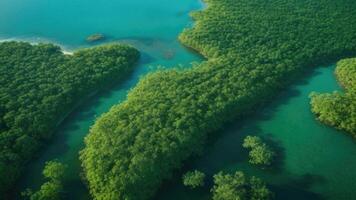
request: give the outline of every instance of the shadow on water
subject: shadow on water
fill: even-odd
[[[310,191],[310,189],[313,184],[322,183],[324,182],[324,178],[320,176],[310,174],[306,174],[301,177],[297,179],[292,180],[289,182],[285,184],[281,185],[271,185],[270,187],[273,192],[274,192],[276,200],[286,200],[284,199],[293,200],[321,200],[325,199],[319,194]]]
[[[206,59],[197,51],[184,45],[177,40],[179,39],[171,39],[148,37],[143,37],[135,36],[137,37],[132,36],[134,37],[127,37],[113,38],[115,37],[110,38],[110,42],[117,42],[134,46],[141,51],[151,52],[150,56],[155,56],[161,58],[159,59],[167,60],[171,60],[175,58],[178,54],[181,48],[182,49],[183,49],[201,60],[202,60]]]
[[[314,184],[323,182],[323,177],[311,174],[306,174],[302,176],[297,176],[289,173],[284,167],[286,155],[285,149],[273,134],[268,132],[264,132],[258,124],[264,121],[268,121],[274,118],[277,112],[281,107],[289,105],[292,99],[301,95],[301,93],[298,88],[309,84],[311,78],[322,73],[315,69],[311,69],[303,74],[302,78],[294,82],[292,86],[285,89],[278,95],[265,104],[255,108],[255,112],[235,119],[225,124],[223,128],[210,134],[205,145],[206,147],[201,155],[194,155],[186,161],[181,169],[175,171],[172,178],[164,182],[154,198],[158,200],[174,196],[174,199],[183,199],[187,198],[202,199],[202,200],[209,199],[209,190],[213,185],[212,175],[220,171],[232,172],[238,170],[244,171],[249,176],[255,175],[263,179],[271,186],[271,190],[276,193],[276,199],[295,199],[316,200],[323,199],[320,195],[310,191],[309,188]],[[251,166],[248,162],[248,151],[242,147],[243,139],[248,135],[259,135],[276,153],[275,161],[271,167],[264,169],[255,166]],[[183,174],[188,171],[197,169],[203,171],[207,176],[207,182],[205,187],[197,191],[192,191],[184,187],[181,180]],[[277,179],[278,184],[273,181],[270,184],[269,179]],[[183,198],[182,193],[186,194]]]
[[[70,169],[67,170],[65,182],[65,186],[76,185],[76,191],[70,191],[71,195],[67,199],[77,199],[75,193],[86,194],[88,192],[77,192],[86,189],[82,182],[78,178],[73,180],[73,176],[79,176],[76,173],[80,167],[79,156],[79,151],[83,148],[84,144],[83,139],[89,130],[90,126],[101,113],[108,111],[111,106],[123,100],[126,95],[129,88],[134,84],[138,77],[137,76],[136,71],[145,64],[151,63],[152,59],[148,54],[143,53],[139,62],[131,73],[123,80],[114,84],[110,87],[104,89],[92,96],[88,98],[70,113],[56,129],[53,134],[53,136],[46,144],[33,160],[29,164],[24,173],[23,177],[16,187],[15,199],[20,199],[20,192],[30,185],[33,189],[37,189],[43,182],[42,171],[46,161],[60,158],[60,161],[64,163],[71,163]],[[78,145],[74,146],[74,147],[70,145],[70,139],[79,140]],[[110,100],[110,102],[103,103],[108,100]],[[78,136],[73,136],[74,133]],[[77,156],[70,156],[74,154]]]

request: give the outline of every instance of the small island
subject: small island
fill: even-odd
[[[86,38],[86,41],[89,42],[96,42],[101,41],[105,39],[105,36],[103,34],[97,33],[92,35],[91,35]]]

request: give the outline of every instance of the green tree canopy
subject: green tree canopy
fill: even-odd
[[[186,29],[179,37],[181,42],[203,54],[207,61],[195,65],[189,70],[163,70],[145,76],[130,92],[127,99],[119,105],[115,106],[107,113],[101,116],[92,127],[85,141],[85,147],[80,156],[90,191],[94,199],[133,199],[142,200],[151,198],[164,180],[172,176],[172,172],[181,167],[183,162],[192,156],[201,152],[209,133],[214,133],[228,121],[261,109],[261,104],[272,99],[284,88],[299,77],[309,68],[332,62],[356,54],[356,33],[354,29],[356,22],[356,5],[354,0],[232,0],[205,0],[208,5],[203,11],[194,12],[192,16],[197,22],[193,28]]]
[[[263,143],[260,137],[256,136],[252,136],[248,135],[249,136],[246,136],[243,143],[243,147],[246,148],[254,148],[261,145]]]
[[[186,186],[190,186],[188,187],[194,188],[204,186],[205,173],[195,170],[194,171],[190,171],[183,175],[183,184]]]
[[[262,165],[270,165],[273,160],[275,156],[275,154],[267,144],[263,142],[261,138],[257,136],[246,136],[243,143],[243,147],[249,149],[250,149],[249,156],[249,161],[251,164]]]
[[[131,47],[123,45],[108,45],[79,50],[72,55],[64,55],[59,47],[51,44],[43,44],[33,45],[23,42],[2,42],[0,46],[0,198],[8,199],[6,192],[19,177],[25,165],[34,155],[41,146],[45,145],[46,141],[52,136],[53,131],[60,122],[86,97],[125,78],[132,69],[139,56],[139,52]]]
[[[61,163],[60,163],[56,161],[51,161],[47,162],[45,167],[43,171],[44,178],[45,177],[49,179],[58,180],[59,180],[63,178],[66,166]]]
[[[354,137],[356,137],[356,57],[351,59],[345,59],[338,62],[335,72],[338,79],[341,85],[345,88],[345,92],[337,92],[321,94],[315,93],[311,93],[311,104],[312,112],[316,114],[317,119],[324,123],[337,128],[338,129],[343,130],[349,133]]]
[[[58,200],[63,199],[63,188],[62,181],[65,171],[66,167],[67,166],[57,161],[50,161],[48,162],[47,162],[43,171],[43,174],[46,179],[47,177],[47,182],[43,183],[42,185],[38,191],[34,192],[33,191],[29,189],[22,193],[24,197],[29,199],[30,200]]]
[[[238,171],[233,174],[225,174],[222,172],[217,173],[219,174],[214,175],[214,186],[211,190],[213,194],[213,200],[270,200],[273,196],[272,192],[266,186],[261,179],[254,177],[249,178],[245,176],[244,172]]]

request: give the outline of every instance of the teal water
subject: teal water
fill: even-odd
[[[310,110],[308,94],[313,91],[322,92],[330,92],[341,89],[337,83],[334,74],[335,67],[328,67],[318,68],[311,74],[284,92],[269,105],[253,116],[245,120],[238,120],[217,133],[219,136],[207,145],[207,150],[202,156],[194,158],[187,162],[185,168],[177,173],[175,179],[167,182],[161,189],[156,199],[162,200],[169,199],[184,199],[205,200],[209,199],[209,189],[212,185],[212,175],[220,171],[233,172],[237,170],[242,170],[248,175],[254,175],[264,179],[275,193],[277,200],[316,200],[320,199],[337,200],[352,200],[356,198],[356,145],[352,138],[341,132],[317,122]],[[262,169],[252,166],[248,162],[248,152],[241,147],[243,139],[247,135],[257,135],[263,138],[274,148],[277,153],[276,163],[269,169]],[[181,177],[184,172],[195,169],[202,170],[208,177],[206,187],[196,190],[192,190],[182,185]]]
[[[87,191],[79,176],[80,166],[77,153],[83,146],[83,139],[96,118],[108,110],[113,105],[125,99],[127,93],[138,81],[139,77],[161,65],[168,68],[181,64],[188,66],[193,61],[201,61],[200,57],[183,48],[176,39],[183,28],[191,26],[192,22],[188,15],[191,10],[199,9],[202,5],[196,0],[182,0],[174,2],[167,0],[106,0],[102,1],[88,0],[0,0],[0,40],[23,40],[33,42],[54,42],[61,45],[66,50],[72,51],[79,48],[93,46],[85,41],[86,36],[96,33],[103,33],[107,39],[102,43],[113,42],[122,42],[131,44],[140,49],[143,55],[139,64],[133,73],[123,84],[106,90],[92,97],[77,109],[59,126],[55,137],[30,165],[18,187],[18,192],[28,187],[37,189],[43,181],[41,172],[46,160],[59,159],[69,166],[65,181],[66,199],[89,199]],[[347,200],[356,198],[356,145],[351,138],[342,133],[317,122],[310,111],[308,95],[311,91],[328,92],[340,89],[333,74],[334,67],[319,68],[303,80],[284,92],[271,104],[252,117],[232,123],[219,132],[219,136],[210,142],[205,153],[201,156],[188,161],[183,170],[177,173],[177,177],[166,183],[159,192],[156,199],[204,200],[209,198],[209,187],[212,183],[211,178],[207,182],[207,187],[193,191],[182,186],[180,178],[182,172],[191,169],[202,169],[209,177],[220,170],[230,171],[243,170],[248,174],[258,176],[267,181],[276,194],[276,199],[311,199]],[[278,152],[277,162],[273,168],[262,170],[247,164],[247,152],[241,148],[242,138],[249,134],[258,135],[266,139]]]
[[[128,43],[138,48],[142,54],[140,62],[130,77],[120,85],[102,92],[92,97],[77,109],[60,125],[54,138],[30,165],[18,186],[17,195],[26,188],[38,189],[43,180],[41,173],[45,162],[53,159],[57,159],[67,164],[68,168],[65,181],[66,199],[89,199],[87,191],[79,176],[80,168],[78,157],[79,150],[83,148],[83,139],[96,118],[116,104],[125,99],[128,91],[136,84],[141,76],[162,66],[166,68],[174,67],[180,64],[189,67],[192,61],[202,61],[201,57],[191,52],[180,45],[177,39],[180,32],[186,27],[192,26],[193,22],[188,15],[190,11],[199,9],[203,6],[199,0],[180,0],[173,3],[169,0],[105,0],[101,1],[93,0],[0,0],[0,40],[19,40],[33,42],[53,42],[60,45],[67,51],[73,51],[80,48],[93,46],[102,43],[90,44],[86,42],[86,37],[95,33],[105,34],[106,40],[101,43],[117,42]]]

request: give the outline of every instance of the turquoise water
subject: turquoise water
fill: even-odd
[[[137,67],[131,76],[119,86],[108,89],[92,97],[72,113],[59,127],[55,137],[30,165],[18,187],[19,192],[28,187],[37,189],[43,181],[41,172],[46,160],[59,159],[69,166],[65,182],[66,199],[89,199],[85,185],[79,179],[80,165],[77,152],[83,147],[83,140],[94,120],[112,106],[125,99],[128,91],[136,84],[140,77],[148,72],[156,69],[159,64],[169,68],[181,64],[188,66],[193,61],[201,61],[200,57],[182,47],[176,39],[183,28],[193,24],[188,14],[191,10],[201,9],[202,4],[196,0],[182,0],[173,2],[168,0],[106,0],[102,1],[92,0],[0,0],[0,40],[23,40],[33,42],[54,42],[61,45],[66,50],[70,51],[98,44],[88,44],[85,40],[87,36],[96,33],[103,33],[107,39],[102,43],[115,42],[122,42],[131,44],[140,49],[143,55]],[[292,87],[284,92],[271,104],[252,117],[229,124],[208,145],[204,154],[187,162],[184,169],[176,173],[177,177],[164,184],[155,199],[205,200],[209,198],[209,188],[212,184],[211,178],[207,180],[206,188],[191,190],[182,186],[180,177],[183,172],[190,169],[200,169],[207,173],[208,177],[221,170],[229,171],[242,170],[248,174],[258,176],[267,181],[276,194],[276,199],[316,199],[345,200],[354,199],[356,194],[356,146],[351,137],[317,122],[310,111],[308,95],[311,91],[328,92],[340,89],[333,74],[334,67],[319,68]],[[278,152],[277,160],[273,168],[264,170],[251,166],[247,162],[247,152],[241,148],[242,138],[249,134],[258,135],[266,139]]]
[[[66,199],[88,199],[88,193],[79,176],[80,168],[78,157],[79,150],[83,148],[83,139],[96,118],[103,113],[108,111],[110,107],[125,99],[128,91],[135,85],[141,76],[155,69],[161,65],[167,68],[173,67],[179,64],[189,67],[192,61],[202,61],[202,58],[181,46],[177,40],[178,34],[186,27],[190,27],[193,23],[188,14],[193,10],[201,9],[202,3],[196,0],[182,0],[174,2],[174,7],[171,0],[153,0],[149,1],[141,0],[105,0],[101,1],[93,0],[0,0],[0,40],[20,40],[32,42],[53,42],[60,45],[67,51],[73,51],[79,48],[94,46],[101,43],[92,44],[86,43],[86,37],[92,34],[99,33],[104,34],[106,38],[102,43],[114,42],[121,42],[130,44],[138,48],[142,54],[140,62],[131,76],[119,86],[108,89],[92,97],[77,109],[60,125],[54,138],[30,165],[18,187],[19,192],[28,187],[38,189],[43,180],[41,172],[45,162],[54,159],[58,159],[68,165],[68,171],[65,182]]]
[[[322,92],[330,92],[341,89],[334,78],[334,67],[328,67],[318,68],[311,74],[284,92],[271,104],[253,116],[245,120],[240,120],[228,125],[225,129],[218,132],[219,136],[207,145],[207,149],[203,156],[188,161],[185,168],[176,174],[176,178],[164,185],[156,199],[187,199],[204,200],[209,199],[209,188],[212,184],[211,176],[221,170],[228,172],[241,170],[250,175],[255,175],[264,179],[276,194],[276,200],[316,200],[320,199],[337,200],[351,200],[356,198],[356,145],[352,138],[341,132],[321,124],[316,120],[310,110],[308,94],[313,91]],[[247,151],[241,147],[243,138],[247,135],[257,135],[265,139],[277,152],[276,164],[270,169],[261,169],[248,164]],[[181,182],[181,176],[186,170],[198,169],[206,172],[209,177],[206,187],[196,190],[192,190],[184,187]]]

